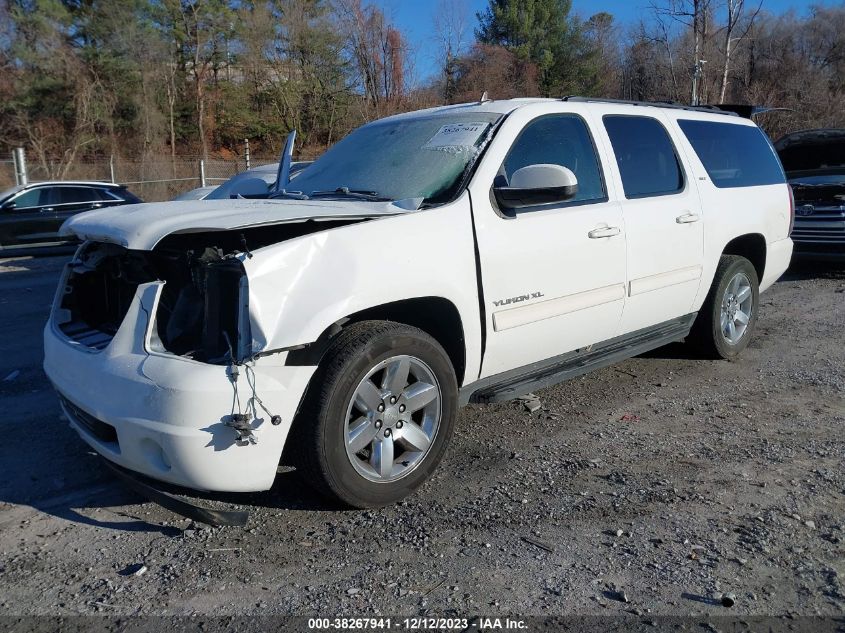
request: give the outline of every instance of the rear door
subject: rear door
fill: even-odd
[[[64,221],[75,214],[104,206],[103,200],[98,193],[98,188],[87,186],[60,185],[54,188],[54,193],[52,199],[55,214],[56,224],[55,228],[56,232]]]
[[[627,269],[626,300],[619,334],[633,332],[691,313],[702,275],[704,243],[702,207],[696,183],[687,173],[669,121],[657,108],[652,114],[631,115],[630,110],[609,106],[602,116],[603,127],[615,157],[613,173],[622,192],[621,203],[627,240]]]
[[[548,108],[525,107],[514,111],[502,126],[470,185],[479,254],[487,337],[481,379],[553,357],[615,336],[624,300],[625,260],[625,240],[620,206],[609,193],[605,181],[605,168],[585,112],[551,112]],[[533,164],[555,164],[569,168],[578,179],[578,193],[572,201],[519,210],[510,215],[499,209],[491,193],[495,180],[505,185],[516,170]]]

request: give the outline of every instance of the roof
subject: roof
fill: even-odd
[[[25,190],[43,186],[57,186],[61,185],[80,186],[113,187],[121,187],[122,185],[115,183],[103,181],[89,181],[67,180],[57,180],[55,181],[40,181],[27,183],[26,185],[16,185],[0,192],[0,199],[4,199],[10,196]]]
[[[736,107],[721,109],[717,106],[708,105],[702,106],[695,106],[671,102],[658,102],[632,101],[576,96],[568,96],[561,98],[517,98],[501,100],[489,100],[442,106],[402,113],[381,119],[375,122],[398,120],[423,116],[437,116],[452,113],[491,113],[508,114],[522,107],[536,104],[565,102],[586,104],[590,103],[629,106],[633,108],[651,107],[670,110],[684,110],[720,116],[737,117]]]
[[[122,186],[117,183],[105,181],[94,181],[72,180],[56,180],[52,181],[43,181],[31,182],[21,188],[27,188],[35,186],[52,185],[72,185],[97,186],[101,187],[105,186],[112,187],[117,187]]]
[[[536,103],[551,103],[560,100],[548,98],[517,98],[504,100],[490,100],[434,107],[397,114],[378,121],[391,121],[422,116],[434,116],[452,113],[492,113],[507,114],[520,107]]]

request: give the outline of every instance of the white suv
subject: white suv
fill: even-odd
[[[759,313],[759,295],[787,269],[791,254],[791,194],[777,157],[764,133],[748,120],[709,109],[569,98],[561,100],[523,99],[448,106],[388,118],[360,127],[330,150],[269,199],[147,204],[91,212],[69,219],[63,230],[86,241],[66,269],[45,334],[45,367],[74,429],[101,455],[130,471],[192,488],[219,491],[252,491],[270,488],[280,463],[295,463],[318,490],[353,507],[376,507],[402,499],[431,475],[444,453],[462,403],[506,400],[683,338],[710,357],[733,358],[747,345]]]

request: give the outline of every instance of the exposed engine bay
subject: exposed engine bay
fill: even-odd
[[[206,363],[226,365],[249,359],[251,352],[248,307],[248,283],[242,260],[253,256],[250,250],[362,220],[350,220],[303,222],[245,228],[241,230],[172,234],[161,240],[152,251],[131,250],[114,244],[97,242],[87,242],[71,263],[56,321],[60,330],[74,341],[95,350],[104,349],[119,330],[139,286],[151,282],[163,282],[154,320],[155,324],[150,342],[152,351],[170,353]]]
[[[164,248],[151,252],[133,251],[112,244],[88,243],[72,263],[59,311],[58,327],[71,339],[94,349],[104,348],[121,326],[139,285],[159,281],[164,282],[158,302],[151,345],[155,351],[166,352],[213,364],[225,364],[240,361],[248,351],[248,319],[245,319],[248,297],[245,272],[236,252],[226,252],[218,246],[182,249]]]

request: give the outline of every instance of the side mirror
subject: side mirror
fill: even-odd
[[[509,186],[503,187],[494,187],[493,191],[497,202],[502,209],[510,211],[523,208],[564,202],[570,200],[577,194],[578,188],[577,178],[573,172],[567,168],[559,165],[549,164],[537,164],[524,167],[516,171],[511,177]]]
[[[17,203],[14,201],[9,201],[5,203],[1,207],[4,211],[9,210],[13,210],[17,208]]]

